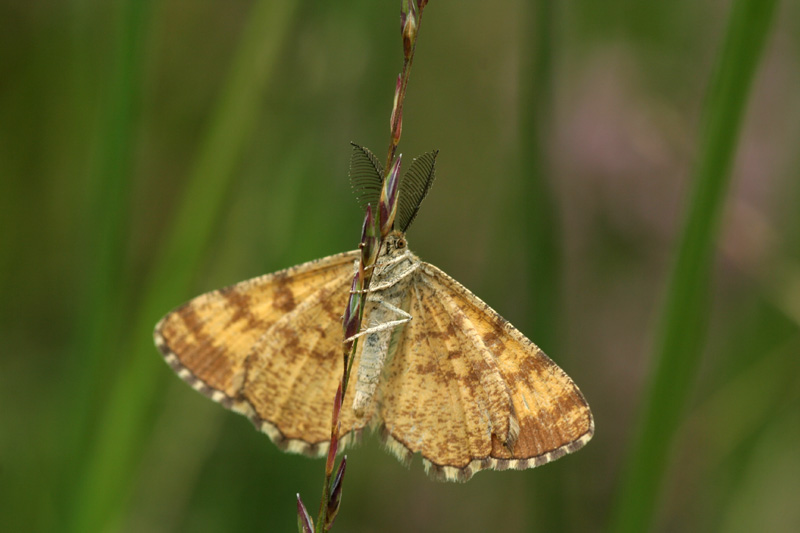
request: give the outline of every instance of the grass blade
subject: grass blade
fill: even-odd
[[[524,62],[522,66],[519,160],[520,164],[518,206],[517,211],[522,214],[521,233],[528,237],[523,246],[528,270],[528,320],[525,330],[546,352],[558,358],[559,337],[558,332],[561,304],[561,270],[560,223],[558,205],[551,181],[549,154],[545,140],[554,126],[551,112],[554,108],[553,87],[553,67],[556,44],[556,21],[561,12],[558,4],[547,0],[537,0],[525,9],[529,28],[522,42]],[[563,470],[542,469],[526,483],[526,488],[539,504],[530,507],[529,521],[548,531],[566,531],[566,515]]]
[[[201,257],[235,171],[236,165],[257,118],[263,90],[289,28],[298,3],[260,0],[254,7],[236,54],[230,75],[224,87],[188,182],[186,190],[160,254],[154,262],[152,272],[130,331],[133,337],[127,359],[117,376],[101,415],[98,434],[94,437],[80,481],[75,488],[71,521],[66,529],[77,532],[106,530],[121,510],[136,462],[148,433],[147,420],[157,389],[162,364],[152,345],[152,329],[158,318],[184,298],[195,267]]]
[[[126,226],[130,215],[129,198],[133,182],[131,164],[137,125],[135,117],[140,95],[144,50],[151,9],[150,2],[121,2],[115,32],[117,39],[113,52],[113,70],[109,76],[110,89],[101,115],[104,120],[97,134],[98,161],[90,171],[91,182],[87,189],[94,195],[88,205],[90,212],[85,230],[91,241],[90,254],[93,259],[85,270],[86,288],[85,303],[77,306],[78,312],[86,315],[77,317],[73,354],[65,395],[72,403],[69,421],[64,429],[62,444],[71,458],[82,457],[91,429],[92,400],[99,394],[105,354],[121,326],[121,315],[114,312],[119,304],[119,293],[123,284],[120,273],[124,270],[125,240]],[[63,476],[70,481],[78,475],[73,464],[66,467],[73,470]]]
[[[725,38],[707,96],[700,139],[701,146],[693,176],[693,186],[662,313],[659,332],[654,347],[653,367],[631,453],[628,460],[613,512],[611,530],[618,532],[637,532],[650,530],[668,462],[672,441],[683,414],[701,358],[709,308],[709,286],[716,239],[733,159],[749,92],[770,27],[777,2],[773,0],[734,0],[729,17]]]

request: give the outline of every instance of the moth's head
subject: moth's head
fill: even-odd
[[[384,240],[383,248],[381,251],[383,255],[392,255],[404,252],[408,246],[404,233],[398,230],[394,230],[388,234]]]

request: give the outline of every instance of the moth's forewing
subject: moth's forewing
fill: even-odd
[[[156,327],[154,335],[156,343],[170,366],[194,388],[227,407],[246,415],[281,447],[290,451],[317,454],[325,452],[329,438],[332,401],[342,372],[342,332],[341,315],[348,297],[354,262],[360,252],[354,251],[317,260],[199,296],[165,316]],[[356,427],[355,417],[343,412],[343,434]]]
[[[397,352],[387,365],[380,395],[379,417],[383,420],[383,434],[390,449],[401,459],[408,459],[412,453],[420,452],[430,474],[441,479],[465,481],[480,469],[524,469],[540,465],[577,450],[589,441],[594,431],[593,418],[584,397],[569,377],[527,338],[464,287],[432,265],[423,264],[412,287],[410,311],[415,318],[407,324]]]

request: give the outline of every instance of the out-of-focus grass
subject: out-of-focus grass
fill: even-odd
[[[525,472],[482,473],[465,485],[431,483],[416,462],[407,471],[370,439],[351,452],[338,531],[369,531],[606,530],[628,444],[631,411],[638,406],[647,353],[665,354],[671,321],[664,317],[657,346],[647,349],[651,316],[712,317],[703,351],[671,348],[666,365],[680,365],[657,404],[674,400],[678,411],[644,417],[664,425],[673,445],[645,452],[645,491],[619,500],[619,513],[657,530],[751,530],[760,522],[775,530],[800,524],[793,511],[800,461],[795,458],[798,321],[798,199],[796,141],[797,91],[798,9],[785,2],[764,67],[733,85],[741,111],[752,76],[758,80],[747,120],[707,87],[714,66],[729,6],[686,2],[652,5],[619,1],[561,4],[504,0],[493,4],[429,2],[407,100],[401,149],[407,158],[438,147],[437,181],[408,236],[415,251],[457,278],[544,348],[579,383],[597,416],[597,435],[586,448],[551,465]],[[2,2],[0,44],[0,330],[5,346],[0,361],[0,523],[10,531],[284,531],[294,527],[294,494],[299,491],[311,508],[322,478],[323,463],[281,453],[246,421],[193,392],[163,365],[150,337],[155,320],[196,293],[355,246],[362,217],[348,190],[346,173],[351,139],[382,152],[401,49],[396,26],[399,3],[141,2],[74,0],[65,3]],[[678,260],[671,243],[684,169],[695,160],[694,182],[735,160],[736,176],[722,227],[722,252],[713,266],[714,231],[691,231],[699,258]],[[666,266],[706,263],[714,295],[687,292],[676,271],[664,302],[658,299]],[[692,189],[693,204],[714,230],[720,205],[705,212]],[[750,46],[738,71],[752,70],[759,46]],[[710,144],[716,127],[728,136],[728,149]],[[663,486],[652,521],[647,500]],[[734,33],[758,33],[758,17]],[[697,114],[705,117],[702,137],[695,143]],[[659,460],[667,471],[647,474]],[[701,295],[713,306],[701,314]],[[677,340],[695,342],[687,329]],[[742,134],[742,149],[729,142]]]
[[[554,193],[553,176],[547,143],[548,133],[553,128],[554,88],[553,65],[559,42],[558,23],[562,11],[557,3],[541,0],[525,6],[525,25],[530,28],[521,44],[520,106],[528,111],[519,117],[520,133],[517,148],[519,165],[515,173],[518,184],[508,197],[511,202],[509,212],[514,214],[506,230],[526,235],[520,242],[528,274],[526,298],[529,317],[526,323],[517,323],[548,353],[561,353],[560,328],[564,318],[560,315],[562,298],[560,270],[563,252],[559,240],[561,222],[558,215],[558,203]],[[530,480],[526,487],[542,504],[529,509],[530,521],[549,531],[563,531],[568,523],[564,477],[569,471],[543,469],[537,481]],[[498,248],[507,246],[508,242],[501,242],[495,252],[498,258],[515,251]]]
[[[716,241],[731,174],[732,164],[750,91],[770,29],[777,1],[734,0],[724,40],[705,104],[703,125],[686,220],[679,240],[675,261],[662,312],[662,324],[656,341],[652,372],[635,441],[629,457],[613,514],[612,530],[622,532],[644,531],[652,527],[654,510],[664,478],[675,433],[682,419],[702,357],[710,308],[710,285]]]
[[[112,349],[119,336],[124,316],[114,310],[132,303],[124,297],[123,279],[126,233],[130,218],[130,199],[133,188],[133,172],[134,150],[137,128],[136,115],[141,105],[144,56],[144,44],[147,40],[151,7],[150,2],[122,2],[115,9],[113,30],[114,42],[110,61],[112,66],[107,77],[108,92],[99,112],[100,122],[94,135],[97,155],[89,172],[88,190],[91,196],[87,203],[90,216],[86,218],[84,231],[89,242],[88,251],[94,257],[85,272],[86,300],[79,305],[74,344],[63,395],[71,405],[63,429],[65,454],[74,459],[64,464],[61,480],[63,494],[70,494],[75,481],[85,475],[87,465],[92,459],[89,452],[97,426],[91,418],[93,411],[92,402],[103,396],[102,380],[106,372],[120,369],[114,364],[109,364],[106,354]],[[85,508],[65,499],[61,503],[67,514]],[[74,24],[78,25],[85,17],[73,10]],[[77,78],[77,62],[72,73]],[[80,99],[80,94],[72,94],[73,98]]]
[[[275,63],[297,6],[296,2],[278,3],[262,0],[254,5],[233,62],[230,75],[223,88],[189,179],[159,254],[155,258],[146,288],[133,319],[130,359],[123,362],[111,388],[94,435],[85,453],[72,497],[70,521],[65,529],[78,532],[103,530],[120,519],[119,513],[129,487],[129,480],[140,457],[143,441],[147,435],[146,424],[160,378],[158,361],[147,355],[153,350],[149,333],[158,317],[185,296],[223,205],[244,147],[254,129],[263,90]],[[125,131],[133,126],[128,122],[111,126],[111,133],[130,140],[131,135]],[[105,324],[109,306],[99,306],[93,320]],[[126,71],[116,83],[130,90],[134,89]],[[122,45],[120,56],[136,55],[135,47]],[[116,138],[109,144],[108,151],[115,153],[121,149]],[[137,12],[127,18],[134,23],[141,17]],[[96,361],[101,354],[90,354],[89,361]]]

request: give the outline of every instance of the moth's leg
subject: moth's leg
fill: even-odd
[[[353,264],[353,274],[357,273],[359,271],[360,259],[356,259]],[[373,270],[375,266],[377,265],[373,264],[371,265],[363,267],[365,271]]]
[[[385,322],[368,328],[346,339],[345,342],[350,342],[358,338],[368,334],[392,329],[408,322],[413,318],[411,314],[384,300],[377,300],[378,304],[384,306],[384,307],[402,317],[402,318]]]
[[[377,263],[376,266],[385,267],[389,266],[402,261],[407,258],[412,253],[407,248],[404,252],[398,255],[387,261]]]
[[[410,250],[406,250],[406,251],[399,255],[385,262],[370,265],[364,267],[365,270],[369,270],[378,267],[384,268],[391,265],[395,264],[407,258],[411,254]],[[360,259],[356,259],[354,262],[354,268],[353,272],[356,273],[359,269]]]
[[[369,288],[358,291],[349,291],[352,293],[360,292],[361,293],[371,293],[383,291],[395,285],[399,282],[405,279],[417,270],[421,266],[421,262],[412,262],[410,266],[403,271],[398,275],[383,282],[371,284]],[[381,269],[404,260],[410,252],[406,252],[406,253],[387,262],[380,265]],[[356,261],[354,265],[354,274],[358,269],[358,261]],[[367,268],[375,268],[375,264]]]
[[[415,262],[397,276],[386,281],[372,285],[365,291],[369,293],[379,292],[387,289],[395,285],[399,282],[405,279],[413,273],[420,267],[421,263]]]

